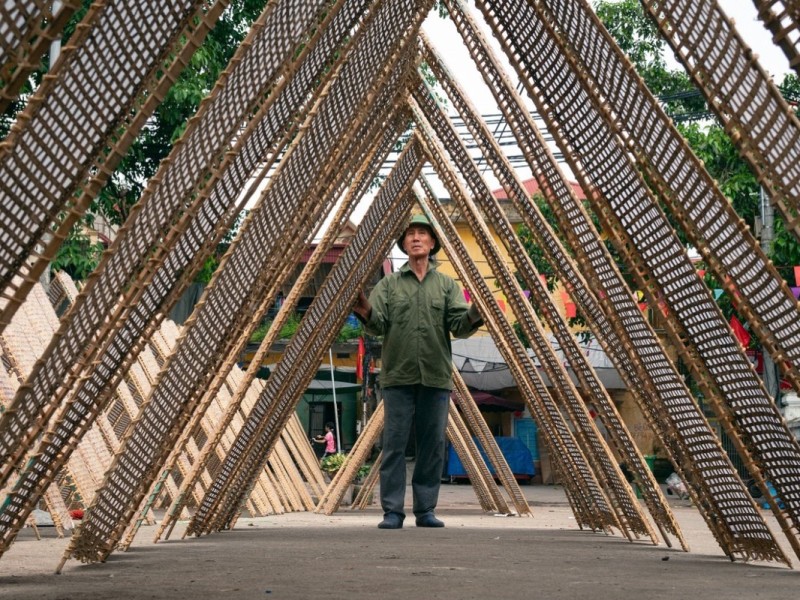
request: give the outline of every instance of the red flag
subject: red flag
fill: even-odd
[[[569,302],[565,304],[566,317],[571,318],[577,318],[577,309],[576,304],[572,302]]]
[[[562,299],[564,306],[565,310],[565,314],[567,318],[575,318],[577,315],[576,305],[572,302],[571,298],[568,293],[564,290],[561,291]]]
[[[363,372],[363,365],[365,354],[365,348],[364,341],[363,337],[358,337],[358,346],[356,360],[356,374],[358,380],[363,380],[364,373]]]
[[[750,335],[745,329],[741,322],[737,318],[734,314],[730,320],[730,325],[733,331],[735,336],[740,343],[745,348],[747,348],[750,342]]]

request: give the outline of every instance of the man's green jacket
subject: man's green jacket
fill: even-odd
[[[383,336],[380,382],[382,387],[420,384],[434,388],[452,389],[452,360],[450,334],[460,338],[468,337],[480,327],[481,321],[475,308],[467,305],[460,287],[452,278],[437,271],[435,261],[431,260],[421,283],[406,262],[398,272],[385,277],[378,283],[370,295],[371,314],[364,327],[369,334]]]

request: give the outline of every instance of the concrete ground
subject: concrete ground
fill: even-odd
[[[443,485],[438,515],[447,523],[445,529],[417,529],[411,517],[401,531],[377,530],[381,514],[377,504],[362,512],[342,508],[335,516],[301,513],[240,520],[235,530],[200,538],[180,540],[184,524],[178,525],[170,541],[152,544],[154,526],[143,527],[129,552],[112,554],[106,564],[83,565],[71,560],[60,575],[52,574],[67,544],[50,529],[42,529],[45,538],[38,542],[26,528],[0,562],[0,598],[35,599],[71,600],[147,598],[236,599],[387,599],[558,598],[602,600],[623,598],[648,599],[675,599],[712,597],[796,599],[800,585],[800,571],[776,565],[731,563],[722,553],[697,512],[688,501],[670,499],[676,517],[690,545],[690,552],[642,541],[632,543],[620,535],[611,536],[578,530],[560,486],[522,486],[535,516],[528,518],[485,515],[480,509],[470,485]],[[797,569],[800,565],[782,538],[785,549]],[[775,535],[780,533],[773,519],[766,516]]]

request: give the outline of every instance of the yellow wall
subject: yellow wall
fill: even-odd
[[[497,285],[496,280],[477,242],[473,233],[466,223],[462,221],[455,224],[456,228],[462,241],[495,298],[502,301],[501,306],[505,306],[506,317],[513,323],[515,321],[514,316],[508,305],[506,297]],[[440,272],[447,274],[458,279],[455,270],[444,252],[440,251],[437,256],[440,264]],[[500,252],[504,262],[513,273],[515,269],[513,263],[510,259],[505,248],[492,231],[494,240]],[[488,335],[484,327],[481,332]],[[460,282],[463,288],[467,286]]]
[[[470,228],[462,221],[455,224],[456,228],[470,255],[473,259],[494,297],[502,302],[501,306],[505,306],[505,315],[512,324],[517,320],[508,304],[506,296],[496,284],[496,280]],[[565,296],[559,284],[551,294],[551,298],[554,303],[559,314],[566,315]],[[512,273],[516,271],[516,267],[510,258],[506,249],[493,230],[492,232],[494,241],[498,248],[504,262]],[[440,271],[458,279],[454,269],[444,252],[440,251],[437,256],[441,265]],[[478,334],[488,335],[488,331],[484,328]],[[546,331],[550,331],[545,323],[541,323]],[[577,328],[572,332],[576,332],[583,328]]]

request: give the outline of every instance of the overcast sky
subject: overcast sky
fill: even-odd
[[[453,24],[447,19],[441,19],[433,12],[426,20],[423,26],[424,31],[448,64],[451,71],[470,92],[472,100],[482,112],[494,112],[496,106],[478,73],[473,67],[470,59]],[[760,65],[780,82],[783,76],[789,69],[788,61],[781,50],[772,43],[770,34],[757,19],[755,8],[751,0],[718,0],[722,8],[735,22],[738,31],[759,57]],[[682,68],[672,56],[672,51],[668,48],[668,62],[671,68]],[[482,24],[482,19],[475,9],[469,6]]]

